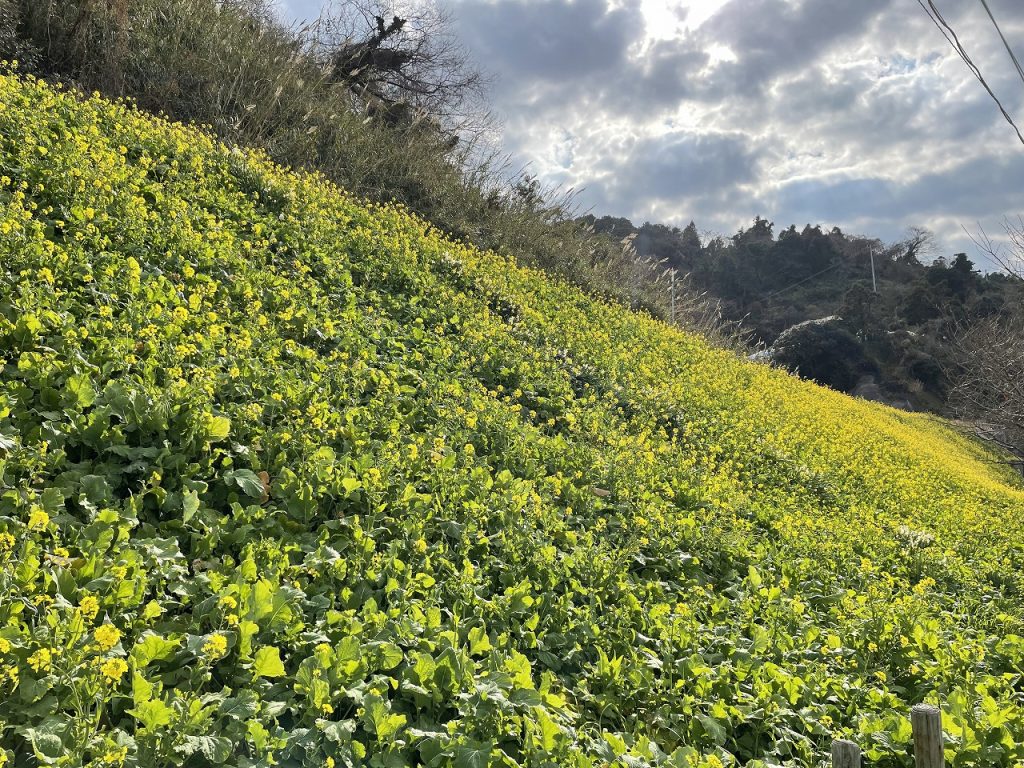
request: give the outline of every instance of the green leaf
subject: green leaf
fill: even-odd
[[[183,494],[183,514],[182,519],[186,524],[193,517],[200,507],[199,494],[191,490],[186,490]]]
[[[555,747],[560,732],[555,722],[549,717],[545,711],[541,710],[536,713],[535,723],[538,733],[540,745],[543,751],[548,752],[552,751]]]
[[[714,718],[710,716],[699,714],[696,718],[699,720],[708,736],[710,736],[716,745],[720,745],[724,744],[727,738],[727,732],[725,727]]]
[[[483,627],[472,627],[468,634],[469,649],[471,655],[482,655],[493,649],[486,631]]]
[[[379,659],[378,664],[380,669],[386,671],[390,671],[399,665],[404,659],[404,655],[402,649],[395,643],[381,643],[377,650]]]
[[[490,757],[492,749],[492,745],[488,743],[478,742],[470,742],[456,747],[454,754],[454,760],[453,764],[454,768],[488,768],[491,762]]]
[[[153,661],[163,661],[171,658],[180,646],[180,638],[170,639],[166,638],[146,630],[136,643],[131,652],[131,657],[135,664],[137,669],[143,669]]]
[[[371,694],[365,698],[364,706],[363,723],[371,732],[375,734],[379,743],[387,742],[407,723],[406,715],[391,713],[389,704],[376,694]]]
[[[152,699],[154,688],[153,684],[149,683],[139,672],[135,671],[132,677],[132,692],[134,704],[137,706]]]
[[[202,736],[186,736],[183,743],[175,747],[175,751],[188,756],[200,754],[209,761],[216,764],[224,763],[232,753],[232,744],[230,740],[224,737]]]
[[[247,495],[256,499],[261,499],[264,494],[264,487],[263,483],[255,473],[248,469],[243,469],[225,472],[224,477],[228,483],[236,485]]]
[[[356,722],[352,720],[336,721],[324,721],[322,720],[317,722],[325,737],[330,741],[338,744],[350,742],[356,726]]]
[[[208,438],[211,442],[214,442],[226,439],[230,435],[231,427],[231,422],[226,416],[207,416],[205,427]]]
[[[96,400],[96,392],[88,375],[81,374],[69,377],[65,385],[66,390],[71,397],[74,404],[81,408],[85,408],[92,405]]]
[[[254,691],[247,689],[240,690],[237,696],[225,700],[220,707],[220,713],[224,716],[243,722],[248,720],[256,714],[258,707],[259,699],[257,695]]]
[[[32,745],[34,751],[43,758],[48,758],[53,759],[61,757],[64,753],[64,746],[60,737],[54,733],[44,732],[37,729],[30,728],[25,730],[25,735],[29,740]]]
[[[762,579],[758,570],[754,565],[748,565],[748,580],[752,586],[756,589],[760,587],[762,583]]]
[[[259,630],[259,626],[254,621],[244,620],[240,622],[238,630],[239,636],[239,654],[242,658],[246,658],[252,653],[252,639]]]
[[[271,678],[283,676],[286,674],[285,669],[280,657],[280,653],[278,648],[273,646],[265,646],[256,651],[253,667],[253,671],[255,676]]]
[[[158,698],[141,703],[127,712],[133,716],[142,723],[145,728],[152,730],[159,726],[171,725],[175,711]]]

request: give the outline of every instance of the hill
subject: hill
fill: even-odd
[[[865,392],[861,383],[867,376],[877,381],[884,401],[910,403],[914,408],[949,415],[951,388],[959,360],[950,342],[967,326],[1016,312],[1024,300],[1024,281],[1001,273],[980,274],[964,253],[928,262],[934,253],[930,234],[917,228],[904,241],[888,244],[875,239],[809,225],[798,231],[794,225],[775,233],[773,223],[760,217],[730,238],[701,236],[693,222],[682,230],[648,222],[638,227],[624,218],[587,216],[582,220],[599,232],[630,239],[639,254],[688,275],[690,285],[718,300],[724,320],[742,323],[754,342],[773,347],[786,330],[803,323],[829,317],[836,318],[821,349],[808,339],[796,354],[776,354],[777,362],[804,376],[844,392]]]
[[[128,107],[4,75],[0,80],[0,573],[0,745],[12,765],[623,766],[817,765],[834,735],[854,735],[876,766],[909,766],[909,703],[942,700],[955,764],[1004,765],[1024,759],[1022,544],[1024,489],[986,450],[935,419],[854,400],[710,347],[696,338],[499,257],[452,242],[398,207],[363,204],[316,175],[294,175],[254,153],[226,147],[199,131],[151,118]]]

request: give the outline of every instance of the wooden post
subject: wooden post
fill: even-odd
[[[919,768],[944,768],[944,751],[941,718],[941,711],[937,706],[926,704],[919,704],[912,707],[911,718],[914,745],[915,765]]]
[[[833,768],[861,768],[861,751],[858,745],[852,741],[844,740],[834,740],[832,743],[832,762]]]

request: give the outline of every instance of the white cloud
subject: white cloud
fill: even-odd
[[[998,231],[998,219],[1024,211],[1024,150],[980,86],[915,3],[898,0],[450,0],[461,37],[483,67],[499,77],[493,92],[495,110],[503,119],[505,145],[545,180],[584,188],[580,200],[596,212],[678,225],[695,218],[699,226],[730,233],[760,213],[781,225],[815,223],[896,239],[908,225],[935,228],[949,251],[969,248],[962,226]],[[939,3],[997,92],[1024,124],[1024,90],[981,7],[966,0],[943,0]],[[1009,39],[1024,55],[1024,8],[1018,0],[989,0]],[[287,0],[297,15],[314,11],[315,0]]]

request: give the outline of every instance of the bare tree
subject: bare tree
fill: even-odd
[[[898,244],[903,252],[897,256],[902,261],[913,263],[924,263],[922,257],[927,257],[934,254],[936,246],[934,233],[924,227],[914,226],[907,229],[906,238]]]
[[[469,54],[456,37],[450,12],[433,3],[420,3],[404,9],[389,4],[387,0],[345,0],[329,4],[320,18],[308,27],[304,35],[309,49],[333,82],[347,86],[367,110],[398,123],[433,118],[452,131],[474,130],[487,121],[484,100],[487,78],[472,64]]]
[[[979,250],[1010,275],[1024,280],[1024,216],[1019,216],[1015,219],[1006,216],[1002,224],[1005,235],[1005,241],[1001,242],[995,240],[987,234],[980,225],[977,234],[967,233]]]
[[[978,320],[957,330],[952,337],[955,366],[950,373],[953,384],[950,401],[958,416],[970,421],[981,436],[996,442],[1019,458],[1024,459],[1024,314],[1012,317],[998,316]]]

